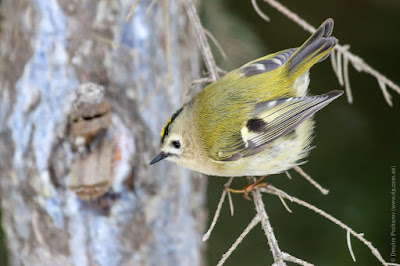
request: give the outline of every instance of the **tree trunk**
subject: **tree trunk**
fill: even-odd
[[[201,265],[201,236],[205,221],[204,199],[205,179],[190,177],[189,171],[163,161],[150,168],[149,161],[158,153],[159,131],[172,113],[182,104],[181,95],[199,71],[196,43],[181,0],[157,1],[154,5],[145,0],[139,1],[129,21],[125,19],[134,1],[122,0],[118,1],[20,0],[3,0],[1,8],[0,65],[0,183],[2,210],[2,223],[6,236],[10,265]]]

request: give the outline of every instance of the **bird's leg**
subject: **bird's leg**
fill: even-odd
[[[226,188],[225,190],[229,192],[236,193],[243,193],[245,198],[248,200],[250,200],[249,193],[253,191],[254,190],[264,187],[265,189],[268,185],[269,184],[265,182],[261,183],[262,180],[266,178],[266,176],[262,176],[264,177],[260,177],[257,181],[253,183],[248,185],[242,189],[237,190],[239,189]]]

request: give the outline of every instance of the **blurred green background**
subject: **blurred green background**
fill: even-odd
[[[268,181],[292,195],[308,201],[338,218],[358,232],[364,232],[366,238],[378,248],[385,260],[389,261],[391,249],[390,241],[391,217],[391,166],[397,166],[397,189],[400,181],[400,96],[389,90],[393,96],[393,109],[387,105],[375,79],[350,67],[350,81],[354,98],[354,104],[348,104],[344,95],[316,115],[315,148],[302,168],[331,192],[325,197],[295,172],[291,171],[292,181],[283,175],[271,176]],[[330,1],[304,0],[281,2],[316,27],[330,16],[335,20],[334,34],[342,44],[351,44],[351,51],[363,58],[366,62],[400,85],[399,67],[400,51],[400,0],[342,0]],[[275,51],[298,46],[310,35],[298,26],[264,2],[258,1],[261,9],[270,16],[271,22],[265,22],[254,11],[250,1],[203,0],[201,13],[204,26],[213,33],[225,50],[229,59],[225,60],[218,56],[218,64],[226,70],[234,69],[249,61]],[[366,246],[352,237],[352,243],[357,262],[352,262],[346,243],[346,232],[320,216],[295,204],[289,204],[293,212],[289,214],[276,197],[265,195],[264,199],[271,222],[282,250],[317,265],[380,265]],[[226,203],[223,209],[222,214],[210,239],[207,243],[206,265],[215,265],[255,215],[253,203],[243,199],[242,195],[234,195],[235,215],[231,217]],[[272,259],[264,234],[258,226],[250,233],[224,265],[271,265]],[[317,94],[341,88],[331,68],[331,62],[327,60],[313,68],[311,75],[310,93]],[[226,178],[209,178],[208,195],[209,216],[211,220]],[[2,231],[0,233],[0,265],[7,265]],[[245,180],[237,178],[232,187],[241,188],[246,184]],[[400,236],[400,219],[397,219],[397,231]],[[397,253],[397,263],[400,262],[399,247]],[[399,203],[396,217],[400,217]],[[399,192],[396,201],[400,202]]]
[[[335,101],[316,115],[315,145],[303,169],[331,192],[325,197],[294,171],[289,171],[294,179],[290,180],[284,175],[270,176],[267,181],[292,195],[312,203],[331,214],[365,236],[379,250],[386,261],[390,262],[391,242],[390,234],[391,224],[391,166],[397,166],[397,187],[400,192],[400,96],[392,91],[394,107],[389,107],[383,97],[376,79],[364,73],[360,73],[350,66],[349,76],[355,103],[349,105],[345,95]],[[351,51],[396,83],[400,84],[399,67],[400,51],[400,0],[344,0],[330,1],[306,0],[290,1],[279,1],[317,28],[329,16],[335,20],[334,34],[341,44],[351,44]],[[272,52],[301,45],[309,35],[293,22],[262,1],[257,1],[259,6],[271,19],[269,23],[261,19],[252,8],[251,1],[205,0],[202,4],[202,18],[205,28],[212,32],[225,50],[229,59],[225,61],[218,55],[218,64],[229,71],[247,62]],[[293,214],[288,213],[276,197],[265,195],[264,199],[271,222],[282,250],[316,265],[381,265],[364,245],[353,237],[352,244],[357,262],[352,261],[346,242],[346,232],[324,218],[300,206],[289,204]],[[235,213],[232,218],[226,203],[216,227],[207,245],[207,265],[215,265],[229,248],[255,215],[254,205],[239,195],[233,195]],[[272,265],[272,257],[264,234],[259,225],[242,243],[224,265]],[[320,94],[336,89],[342,89],[332,69],[330,59],[313,67],[311,74],[310,94]],[[213,217],[226,178],[209,178],[208,195],[209,219]],[[397,192],[397,242],[400,247],[400,194]],[[232,187],[241,188],[247,183],[244,179],[236,179]],[[400,251],[398,247],[396,262],[400,263]]]

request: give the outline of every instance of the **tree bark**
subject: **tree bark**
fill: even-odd
[[[204,206],[205,179],[191,177],[189,172],[164,161],[150,168],[149,161],[158,153],[159,131],[168,118],[182,103],[181,96],[199,72],[196,43],[181,0],[157,1],[154,6],[147,0],[140,0],[130,20],[124,21],[134,1],[83,0],[79,1],[59,0],[3,0],[1,8],[0,63],[0,184],[2,211],[2,223],[6,236],[10,265],[201,265],[201,235],[206,220]],[[105,90],[99,101],[110,105],[110,111],[77,118],[70,114],[81,94],[85,94],[85,82],[93,82],[92,86]],[[77,121],[94,123],[108,114],[112,118],[89,135],[84,123],[84,153],[78,151]],[[77,186],[72,186],[74,174],[79,177]],[[90,105],[85,111],[91,112],[96,109]],[[90,170],[88,161],[95,161]],[[85,200],[78,190],[88,196]]]

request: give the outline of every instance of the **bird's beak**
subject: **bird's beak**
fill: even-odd
[[[150,163],[150,165],[154,164],[166,158],[171,154],[168,153],[160,152],[160,154],[155,157]]]

